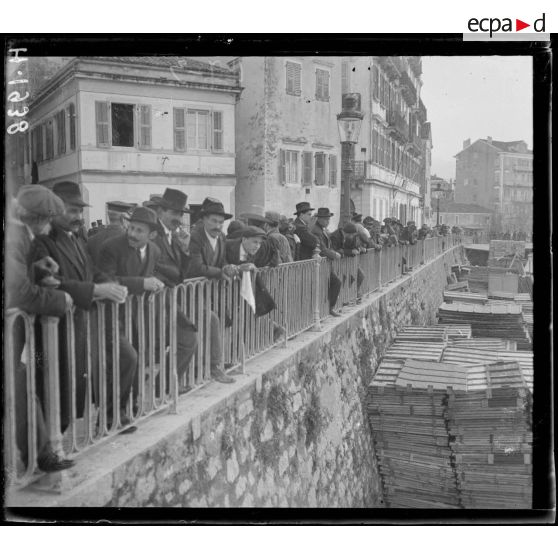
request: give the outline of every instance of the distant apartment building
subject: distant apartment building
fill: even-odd
[[[339,58],[304,57],[241,57],[230,61],[229,66],[239,73],[242,93],[236,107],[236,142],[237,164],[236,213],[273,210],[292,217],[297,202],[308,201],[314,207],[329,207],[335,215],[331,225],[338,221],[340,202],[340,144],[336,115],[341,109],[341,66]]]
[[[469,231],[481,231],[488,232],[491,227],[491,222],[492,212],[491,210],[475,204],[458,203],[451,201],[441,200],[440,205],[440,222],[450,226],[458,226]]]
[[[435,175],[430,176],[431,192],[431,202],[433,206],[434,206],[438,197],[442,200],[449,201],[453,201],[455,193],[454,187],[454,183],[451,179],[449,180],[444,179]]]
[[[463,148],[456,156],[456,173],[455,196],[456,202],[477,204],[491,209],[494,214],[492,224],[495,231],[507,231],[522,230],[529,233],[532,228],[533,155],[525,141],[500,142],[490,138],[480,139],[472,143],[467,139],[463,144]]]
[[[223,200],[226,209],[234,212],[235,166],[235,105],[240,89],[237,74],[228,68],[180,57],[78,57],[72,59],[48,80],[34,98],[29,115],[30,129],[22,145],[20,167],[25,182],[39,182],[49,186],[60,180],[71,180],[79,183],[91,207],[86,218],[92,220],[105,218],[105,205],[109,200],[122,200],[140,203],[154,193],[162,193],[167,186],[185,191],[194,209],[207,195]]]
[[[362,100],[362,110],[365,114],[361,129],[359,143],[356,147],[356,173],[351,195],[358,212],[381,220],[387,217],[398,217],[401,221],[414,220],[419,225],[430,217],[430,174],[432,141],[430,124],[427,120],[427,110],[420,97],[422,66],[420,57],[358,57],[342,59],[342,92],[360,92]]]

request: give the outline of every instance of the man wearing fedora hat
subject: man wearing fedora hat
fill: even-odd
[[[231,219],[232,215],[226,212],[222,203],[214,198],[206,198],[202,203],[199,222],[192,229],[190,241],[190,254],[191,260],[188,277],[205,277],[209,279],[220,279],[233,277],[235,273],[235,266],[228,265],[226,258],[226,240],[222,229],[225,220]],[[223,352],[219,318],[214,311],[210,311],[210,369],[212,378],[223,383],[233,383],[234,379],[226,375],[223,370]],[[211,301],[213,307],[218,309],[227,303],[217,295],[217,299]]]
[[[296,210],[294,214],[296,218],[294,222],[296,234],[300,240],[300,243],[298,247],[297,261],[311,259],[313,256],[313,251],[319,244],[319,240],[309,229],[309,225],[313,220],[312,213],[315,209],[311,207],[309,202],[301,202],[296,205]]]
[[[340,259],[341,255],[333,249],[329,233],[327,229],[331,218],[334,214],[330,212],[329,208],[322,207],[318,209],[316,216],[316,222],[311,231],[312,234],[318,239],[320,250],[320,256],[325,257],[332,261]],[[331,269],[330,274],[328,288],[328,297],[330,310],[330,314],[336,317],[341,315],[333,309],[337,301],[341,287],[341,282],[338,276]]]
[[[164,276],[157,277],[156,269],[161,253],[154,241],[157,235],[158,225],[156,212],[146,207],[137,207],[129,218],[129,224],[127,232],[106,241],[101,248],[100,263],[100,269],[127,287],[130,293],[135,294],[160,291],[165,287]],[[176,321],[177,325],[177,372],[180,385],[197,346],[196,329],[181,311],[177,311]]]
[[[70,359],[66,344],[67,329],[71,326],[63,318],[60,323],[60,355],[61,423],[63,432],[70,423],[74,398],[76,406],[76,418],[82,417],[85,404],[86,388],[85,364],[90,357],[97,402],[99,390],[99,361],[97,333],[99,317],[93,304],[95,300],[105,300],[119,304],[124,302],[128,293],[127,288],[119,284],[95,267],[79,234],[83,221],[83,208],[88,204],[83,200],[78,184],[71,182],[61,182],[54,185],[53,191],[64,203],[64,212],[53,219],[52,229],[48,235],[36,236],[33,261],[49,256],[59,265],[60,290],[70,293],[77,308],[74,313],[76,374],[74,379],[75,385],[75,394],[72,393],[69,377]],[[120,407],[123,414],[137,369],[137,353],[123,335],[118,335],[119,348],[120,396]],[[112,333],[110,325],[105,324],[106,342],[106,355],[112,355]],[[112,366],[107,366],[108,394],[112,389]],[[112,397],[107,397],[107,418],[112,419]],[[86,337],[87,325],[87,310],[91,321],[89,344]],[[122,425],[129,423],[129,419],[122,414]]]

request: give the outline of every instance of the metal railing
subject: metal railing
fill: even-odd
[[[5,317],[5,461],[9,482],[13,486],[25,486],[37,477],[40,452],[45,450],[70,457],[159,411],[176,412],[179,391],[192,390],[210,381],[211,328],[217,315],[224,362],[227,368],[243,368],[245,361],[311,328],[318,329],[329,314],[328,286],[334,274],[341,284],[335,309],[354,304],[362,297],[401,277],[405,270],[428,262],[459,243],[459,239],[448,236],[422,240],[412,245],[397,245],[331,261],[316,254],[313,259],[290,263],[257,271],[262,283],[274,299],[276,307],[266,315],[257,318],[241,295],[241,280],[190,279],[178,286],[155,293],[129,296],[124,304],[96,302],[90,312],[73,307],[63,318],[29,315],[18,309],[8,310]],[[179,380],[177,365],[178,332],[177,311],[182,312],[197,328],[197,347],[185,373]],[[138,356],[136,378],[127,377],[125,357],[130,357],[130,350]]]

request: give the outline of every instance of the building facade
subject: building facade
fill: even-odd
[[[495,141],[489,136],[487,139],[480,139],[472,143],[467,139],[463,144],[463,149],[456,156],[456,171],[455,198],[456,202],[478,204],[493,211],[492,225],[495,232],[519,231],[530,232],[532,225],[533,155],[524,141],[503,142]]]
[[[431,192],[431,202],[434,206],[435,201],[438,197],[442,200],[449,201],[454,201],[455,192],[454,187],[454,183],[451,179],[449,180],[444,179],[435,175],[430,176]]]
[[[338,221],[340,202],[340,146],[336,116],[341,106],[341,67],[339,58],[283,57],[241,57],[230,61],[228,66],[239,73],[242,93],[236,107],[236,136],[237,170],[236,205],[237,213],[274,210],[291,217],[298,202],[307,201],[314,207],[329,207],[335,215],[331,225]]]
[[[235,166],[235,104],[240,91],[238,76],[228,68],[214,66],[196,60],[176,57],[79,57],[71,60],[46,83],[35,97],[29,113],[30,127],[23,150],[22,167],[26,182],[35,181],[49,186],[60,180],[71,180],[80,184],[85,198],[91,206],[86,216],[88,220],[105,219],[107,202],[118,199],[140,203],[154,193],[162,193],[167,186],[185,191],[193,208],[207,196],[216,197],[223,201],[226,209],[234,212]]]
[[[386,217],[398,217],[401,221],[414,220],[419,226],[430,212],[430,173],[432,141],[430,124],[427,120],[427,111],[420,97],[422,66],[420,57],[355,57],[342,60],[343,92],[357,92],[361,94],[364,117],[355,156],[356,168],[352,197],[358,212],[382,220]]]
[[[458,226],[466,230],[475,231],[482,231],[488,233],[491,227],[492,210],[475,204],[466,204],[443,200],[440,204],[440,222],[449,226]]]

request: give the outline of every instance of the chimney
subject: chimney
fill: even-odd
[[[469,137],[468,139],[463,142],[463,149],[469,148],[468,147],[471,145],[471,141]]]
[[[491,136],[487,136],[487,141],[489,145],[492,145],[492,138]]]

